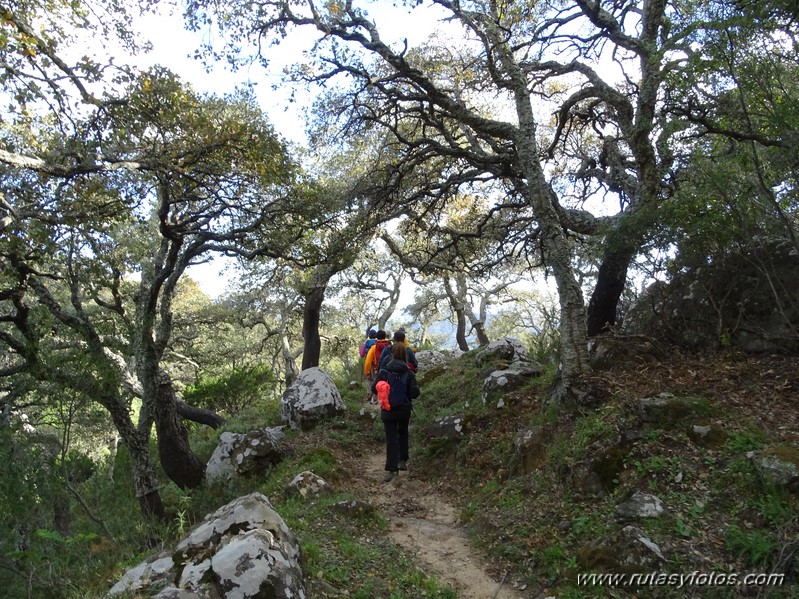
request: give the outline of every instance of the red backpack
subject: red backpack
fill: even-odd
[[[373,347],[374,347],[374,353],[373,360],[371,364],[370,375],[371,378],[375,378],[378,372],[379,368],[379,363],[383,350],[387,347],[391,345],[391,340],[378,340]]]
[[[390,403],[390,384],[385,381],[378,381],[376,385],[377,394],[379,402],[381,408],[385,410],[390,411],[391,408]]]

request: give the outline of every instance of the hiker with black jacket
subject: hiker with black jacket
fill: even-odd
[[[409,436],[408,431],[413,399],[419,397],[420,391],[415,375],[408,365],[405,345],[401,342],[395,342],[391,348],[392,358],[380,369],[371,389],[372,393],[377,395],[381,406],[381,416],[386,436],[386,475],[383,482],[392,481],[400,470],[407,470],[407,462],[409,458]]]
[[[379,368],[382,368],[391,358],[393,343],[402,342],[406,349],[406,358],[409,368],[415,373],[418,369],[418,363],[414,352],[409,346],[404,329],[400,328],[392,335],[392,345],[384,348],[379,358]]]

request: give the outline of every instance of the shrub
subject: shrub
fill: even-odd
[[[269,386],[274,384],[275,380],[273,372],[267,365],[261,364],[252,366],[235,367],[219,375],[202,377],[198,382],[187,387],[184,392],[184,400],[190,404],[230,415],[235,415],[252,406],[266,395]]]

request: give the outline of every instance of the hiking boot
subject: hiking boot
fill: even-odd
[[[403,471],[407,471],[407,463],[404,461],[399,461],[398,464],[398,470]]]
[[[387,472],[383,480],[383,482],[391,482],[398,474],[398,472],[394,472],[391,471]]]

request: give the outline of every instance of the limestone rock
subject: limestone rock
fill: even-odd
[[[601,496],[605,495],[605,490],[600,476],[591,463],[587,461],[581,461],[572,465],[568,472],[567,477],[568,482],[577,495],[588,496]]]
[[[433,350],[421,350],[414,353],[417,360],[419,372],[427,371],[437,366],[444,366],[450,362],[451,358],[441,352]]]
[[[290,495],[298,496],[304,499],[310,499],[333,492],[330,485],[323,479],[310,471],[304,471],[296,476],[289,484],[286,491]]]
[[[660,361],[666,356],[652,338],[639,335],[630,335],[626,336],[601,336],[593,338],[589,341],[589,356],[593,370],[609,370],[618,364],[634,362],[643,363],[655,363]]]
[[[702,447],[718,447],[724,444],[727,438],[727,433],[715,425],[693,424],[688,427],[687,434],[690,440],[695,444]]]
[[[620,504],[616,508],[616,517],[623,519],[657,518],[661,516],[664,512],[662,501],[656,496],[638,491],[632,495],[629,499]]]
[[[751,460],[762,477],[776,485],[784,487],[794,494],[799,494],[799,453],[796,449],[784,447],[776,447],[747,453],[747,457]]]
[[[426,436],[432,438],[441,438],[453,440],[461,439],[469,431],[470,419],[464,417],[459,415],[440,417],[434,419],[424,430]]]
[[[605,572],[623,572],[628,573],[632,571],[653,571],[666,561],[660,548],[639,529],[633,526],[626,526],[615,534],[596,543],[580,548],[577,553],[577,561],[581,569]]]
[[[330,376],[319,368],[313,367],[302,371],[297,378],[284,392],[281,402],[281,417],[294,429],[308,430],[316,425],[319,420],[344,412],[346,408],[339,392]]]
[[[279,447],[278,440],[284,435],[279,428],[259,429],[245,434],[229,432],[221,433],[220,442],[209,460],[206,469],[206,482],[213,483],[230,479],[235,475],[251,475],[263,472],[268,467],[278,463],[284,458],[283,453]]]
[[[799,341],[795,333],[799,324],[799,309],[794,299],[799,296],[799,262],[794,244],[783,238],[758,235],[747,241],[746,248],[713,256],[708,263],[678,265],[668,283],[658,282],[650,286],[627,312],[621,327],[623,333],[642,334],[690,348],[706,347],[715,348],[721,344],[736,346],[746,352],[796,352],[799,348]],[[763,276],[764,265],[768,265],[769,276]]]
[[[514,471],[519,474],[527,474],[539,468],[545,463],[547,458],[546,449],[546,444],[549,439],[549,435],[543,427],[536,426],[518,433],[514,438],[513,445],[514,451],[512,461],[514,467]]]
[[[151,594],[167,580],[173,584],[161,589],[157,597],[164,599],[256,599],[266,596],[278,599],[305,599],[302,571],[299,562],[300,550],[298,541],[264,495],[254,493],[239,498],[210,514],[177,545],[171,557],[163,556],[148,560],[128,571],[109,592],[109,597],[133,591]]]
[[[493,341],[478,351],[475,357],[477,364],[483,364],[496,359],[509,361],[530,362],[526,349],[518,339],[511,337],[506,337]]]
[[[675,397],[668,393],[662,393],[655,397],[648,397],[640,399],[638,408],[641,421],[663,428],[671,426],[689,414],[691,410],[690,406],[685,400]]]
[[[510,391],[519,387],[531,379],[540,376],[544,371],[543,367],[534,363],[513,363],[508,369],[502,370],[497,370],[490,373],[483,383],[481,399],[484,405],[492,393],[500,390],[504,392]]]
[[[172,571],[174,564],[171,556],[164,554],[160,554],[150,558],[125,572],[122,577],[109,591],[108,596],[115,596],[127,592],[135,592],[156,584],[171,580]]]

